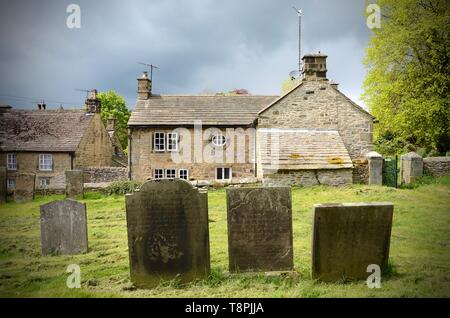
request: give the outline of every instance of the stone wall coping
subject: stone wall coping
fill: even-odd
[[[409,152],[409,153],[402,155],[401,157],[402,161],[403,159],[407,160],[416,159],[421,159],[422,157],[416,153],[414,152]]]
[[[358,202],[354,203],[330,203],[314,204],[314,208],[333,207],[356,207],[375,206],[391,206],[394,204],[391,202]]]
[[[373,151],[372,151],[366,154],[367,159],[368,158],[382,158],[382,155],[377,152]]]
[[[426,162],[430,162],[428,161],[435,162],[440,162],[438,161],[446,162],[450,162],[450,156],[448,157],[429,157],[422,159]]]

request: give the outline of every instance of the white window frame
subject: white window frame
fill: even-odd
[[[220,133],[213,135],[211,141],[214,146],[218,147],[222,147],[226,146],[227,142],[226,136]],[[223,143],[217,143],[217,140],[219,140],[219,137],[222,142],[223,140]]]
[[[15,153],[8,153],[7,156],[7,170],[12,171],[16,171],[17,169],[17,154]]]
[[[153,176],[155,180],[159,180],[164,179],[164,169],[154,169],[154,173]]]
[[[8,178],[7,181],[7,189],[8,189],[12,190],[16,188],[16,179],[14,178]]]
[[[176,169],[165,169],[165,178],[168,179],[175,179],[177,177],[177,173]],[[174,176],[169,176],[169,172],[168,174],[169,171],[174,173],[170,174]]]
[[[174,132],[170,133],[168,133],[166,134],[167,138],[167,151],[174,152],[178,151],[178,133]]]
[[[179,169],[178,173],[179,179],[182,179],[187,181],[188,179],[189,181],[189,170],[187,169]],[[185,172],[186,177],[185,178],[181,176],[182,172]]]
[[[53,171],[53,155],[51,154],[40,154],[39,157],[39,170],[42,171]]]
[[[230,167],[217,167],[216,170],[216,180],[219,181],[231,181],[232,179],[232,168]],[[218,172],[217,174],[218,169],[221,169],[222,171],[222,178],[220,179],[218,179]],[[225,169],[229,169],[229,178],[227,179],[225,179]]]
[[[39,187],[41,188],[45,188],[49,186],[50,186],[50,178],[44,177],[40,178],[39,179]],[[44,180],[45,182],[45,183],[43,182]]]
[[[153,147],[155,152],[164,152],[166,149],[166,134],[163,132],[155,132],[154,134]],[[159,147],[163,146],[162,147],[162,148]],[[162,145],[161,143],[162,141]]]

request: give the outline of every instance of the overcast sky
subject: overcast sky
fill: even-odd
[[[94,1],[68,0],[0,0],[0,104],[8,104],[18,108],[34,108],[33,100],[24,98],[45,98],[50,108],[57,108],[62,101],[66,109],[84,104],[85,94],[75,89],[114,90],[126,98],[128,108],[133,108],[136,97],[137,78],[145,68],[136,62],[152,63],[161,68],[154,72],[153,92],[160,94],[196,94],[206,91],[227,91],[237,88],[246,88],[253,94],[280,94],[281,84],[291,70],[298,68],[298,19],[292,5],[303,8],[303,53],[321,52],[328,54],[328,78],[338,82],[341,90],[358,103],[365,72],[362,61],[370,33],[364,18],[364,0],[173,0],[98,0]],[[67,17],[66,8],[73,2],[81,7],[81,29],[69,29],[66,24]]]

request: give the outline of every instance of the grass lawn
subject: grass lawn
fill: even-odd
[[[60,196],[38,197],[34,202],[23,204],[8,203],[0,206],[0,297],[238,297],[450,297],[450,177],[432,180],[413,189],[396,189],[384,187],[352,186],[340,188],[318,187],[293,189],[294,266],[298,274],[287,277],[267,277],[263,275],[239,275],[228,277],[224,274],[228,269],[226,203],[225,190],[213,190],[209,192],[209,205],[211,260],[212,273],[209,279],[181,286],[173,282],[167,282],[152,290],[132,290],[129,277],[126,222],[123,196],[105,196],[94,193],[87,193],[85,200],[88,210],[89,251],[86,255],[42,257],[40,253],[39,205],[64,197]],[[359,202],[364,201],[390,201],[395,203],[390,258],[390,274],[382,279],[382,287],[378,289],[369,289],[364,282],[331,284],[318,283],[310,279],[311,261],[311,227],[312,207],[313,203],[346,202]],[[66,267],[71,264],[78,264],[81,268],[81,289],[66,288]]]

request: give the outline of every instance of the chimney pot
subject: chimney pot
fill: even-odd
[[[89,91],[87,99],[85,103],[86,107],[87,114],[91,114],[100,113],[101,111],[101,103],[97,96],[97,90],[95,89]]]

